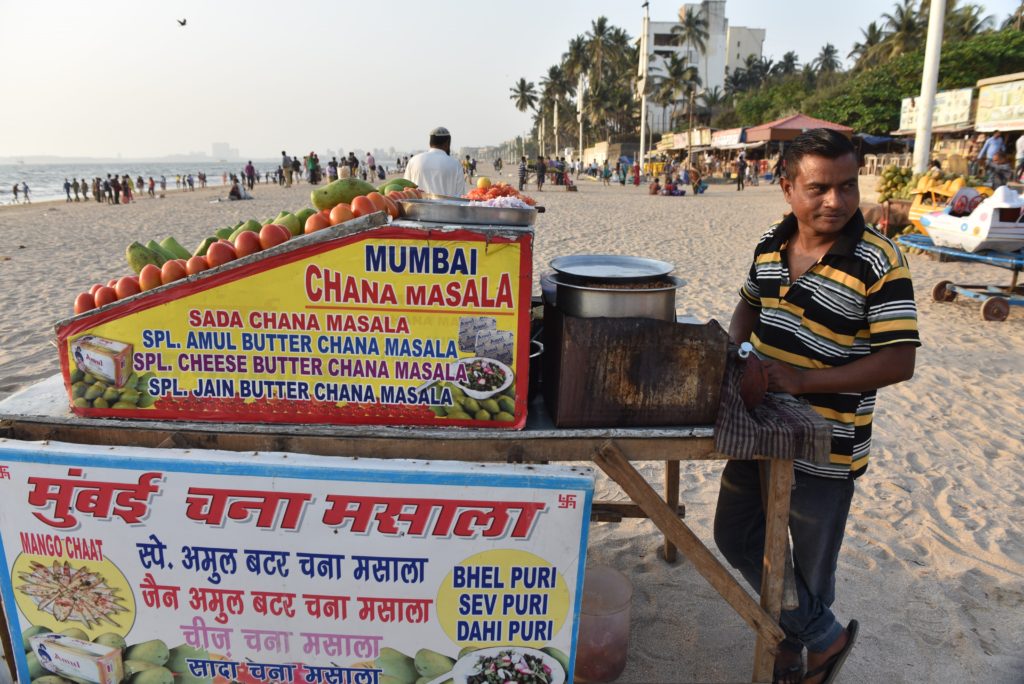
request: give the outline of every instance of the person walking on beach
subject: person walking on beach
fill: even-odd
[[[84,177],[80,181],[80,187],[82,194],[82,201],[88,201],[89,186]]]
[[[843,628],[832,611],[836,582],[835,571],[857,478],[867,471],[876,389],[911,379],[919,340],[913,287],[905,256],[892,241],[866,224],[859,208],[858,167],[855,148],[845,136],[829,129],[812,129],[786,145],[782,192],[792,211],[760,237],[728,330],[734,344],[751,342],[766,371],[769,391],[788,393],[802,399],[832,424],[831,450],[828,464],[796,460],[789,521],[798,607],[782,611],[780,622],[786,635],[776,659],[775,681],[817,683],[834,680],[855,642],[859,624],[853,619]],[[723,471],[714,522],[714,538],[725,559],[758,591],[761,586],[765,522],[759,464],[753,460],[729,460]],[[802,651],[807,648],[807,672],[803,674]],[[822,283],[842,283],[842,287],[826,287]]]
[[[283,149],[281,153],[282,157],[281,166],[284,171],[284,187],[291,187],[293,181],[291,159]]]
[[[250,191],[254,189],[255,179],[255,168],[251,160],[249,160],[244,168],[245,174],[247,180],[248,186]]]
[[[538,155],[536,163],[536,171],[537,177],[536,181],[537,185],[537,191],[541,193],[545,178],[547,167],[544,157],[542,155]]]
[[[12,189],[13,197],[13,203],[15,204],[19,203],[19,187],[17,182],[15,182]]]
[[[81,187],[77,178],[73,177],[72,188],[74,195],[74,201],[79,203],[80,199],[80,193]]]
[[[427,151],[413,156],[409,161],[404,174],[404,178],[413,182],[425,192],[456,197],[460,197],[467,191],[465,178],[460,162],[451,156],[451,134],[446,127],[437,127],[430,132]]]
[[[744,154],[742,151],[738,156],[736,164],[737,191],[742,191],[744,188],[744,180],[747,169],[747,162]]]
[[[527,181],[528,172],[527,157],[522,155],[518,170],[518,189],[521,193],[524,189]]]
[[[27,182],[23,181],[21,186],[23,198],[25,203],[31,203],[30,196],[29,185],[28,187]]]
[[[71,194],[71,190],[72,186],[67,177],[64,182],[63,187],[66,193],[66,202],[72,202]]]

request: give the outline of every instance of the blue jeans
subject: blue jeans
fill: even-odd
[[[835,571],[854,489],[854,481],[823,478],[796,471],[794,487],[791,494],[790,529],[799,608],[782,612],[780,623],[788,638],[816,652],[824,651],[838,639],[843,629],[831,611],[835,590]],[[756,591],[760,592],[763,562],[765,523],[758,461],[728,461],[723,472],[714,523],[714,533],[716,544],[729,563],[736,568]]]

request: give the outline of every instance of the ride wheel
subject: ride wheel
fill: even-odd
[[[942,280],[933,287],[931,292],[933,300],[937,302],[950,302],[956,299],[957,293],[946,286],[952,285],[952,282],[948,280]]]
[[[981,315],[984,321],[1005,321],[1009,313],[1010,305],[1007,299],[995,296],[989,298],[982,303],[981,308]]]

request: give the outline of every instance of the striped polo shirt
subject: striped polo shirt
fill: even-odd
[[[797,232],[797,219],[790,213],[760,238],[747,279],[739,293],[746,302],[760,311],[751,339],[758,356],[779,360],[801,369],[819,369],[845,365],[890,344],[920,345],[912,283],[905,257],[893,242],[866,224],[859,209],[826,254],[795,282],[791,282],[785,254],[790,238]],[[861,476],[867,467],[876,391],[857,393],[806,394],[801,396],[833,426],[829,466],[797,460],[795,468],[822,477],[841,478]]]

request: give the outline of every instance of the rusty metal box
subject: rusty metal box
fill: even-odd
[[[546,305],[544,317],[543,390],[548,409],[556,426],[569,428],[688,425],[710,425],[715,422],[727,355],[728,335],[715,320],[698,325],[643,318],[580,318],[563,314],[555,307]]]

